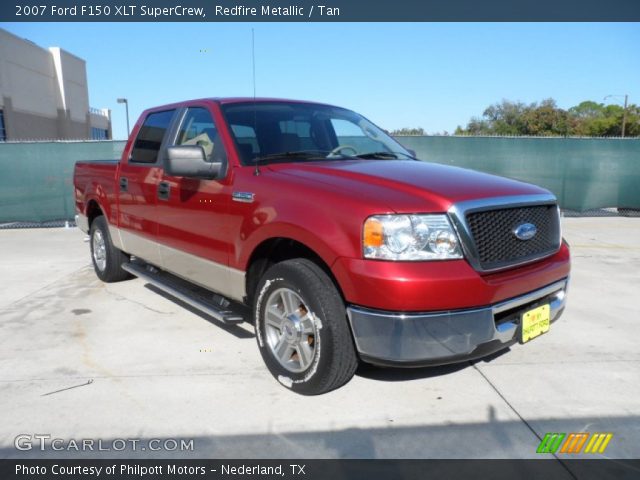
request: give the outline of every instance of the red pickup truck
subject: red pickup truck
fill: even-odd
[[[224,323],[253,322],[260,351],[268,369],[282,384],[300,394],[320,394],[344,385],[354,374],[360,361],[383,366],[424,366],[469,361],[530,340],[547,331],[563,312],[570,271],[570,251],[561,234],[559,210],[554,196],[538,186],[464,169],[424,162],[362,116],[346,109],[316,103],[274,99],[218,98],[183,102],[145,110],[136,124],[119,161],[85,161],[76,163],[74,178],[77,225],[90,235],[91,256],[97,276],[107,283],[137,276]]]

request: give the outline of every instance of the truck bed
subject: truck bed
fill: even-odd
[[[117,197],[116,182],[119,160],[106,159],[104,160],[94,160],[80,161],[76,162],[74,169],[74,180],[76,209],[86,215],[87,213],[86,209],[88,204],[87,200],[91,195],[103,200],[102,204],[107,218],[113,221],[112,212],[115,214],[115,210],[117,203]]]

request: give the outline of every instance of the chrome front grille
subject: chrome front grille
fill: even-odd
[[[558,251],[560,244],[560,222],[558,210],[554,197],[546,195],[523,197],[504,197],[497,199],[487,199],[474,202],[464,202],[453,207],[449,213],[461,238],[467,259],[476,270],[486,272],[503,269],[526,263],[549,256]],[[534,224],[537,231],[533,237],[527,240],[520,240],[514,232],[522,224]]]
[[[554,253],[559,248],[559,225],[557,209],[554,205],[523,207],[469,213],[466,218],[478,255],[478,259],[483,270],[490,270],[507,266]],[[520,224],[529,223],[536,226],[537,232],[530,240],[519,240],[513,232]]]

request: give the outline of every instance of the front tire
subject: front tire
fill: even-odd
[[[292,259],[277,264],[268,269],[259,283],[254,308],[256,335],[262,357],[271,374],[282,384],[299,394],[308,395],[322,394],[343,386],[352,378],[358,365],[358,361],[346,316],[344,303],[334,284],[324,271],[311,261],[304,259]]]
[[[113,244],[110,237],[107,222],[104,216],[98,216],[93,220],[90,230],[90,245],[92,261],[96,275],[103,281],[108,283],[121,281],[132,277],[128,272],[122,269],[121,265],[129,261],[129,257],[123,252],[116,248]]]

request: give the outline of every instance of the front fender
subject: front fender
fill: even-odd
[[[352,192],[329,185],[288,175],[278,174],[265,169],[258,177],[250,169],[238,169],[233,190],[252,193],[252,201],[248,203],[230,201],[229,212],[229,230],[238,233],[232,237],[229,257],[231,266],[245,271],[253,252],[264,241],[274,238],[288,238],[303,244],[314,252],[330,267],[340,257],[361,258],[361,239],[363,223],[372,211],[385,213],[390,210],[365,196],[359,197]]]
[[[305,225],[300,225],[284,221],[276,221],[257,228],[242,228],[243,232],[248,231],[244,236],[241,232],[240,238],[245,238],[236,250],[237,254],[235,261],[237,269],[246,270],[252,254],[263,242],[276,238],[284,238],[293,240],[306,246],[314,252],[330,267],[340,255],[336,252],[340,250],[351,250],[352,241],[336,223],[327,218],[322,219],[315,217],[314,222],[319,226]]]

